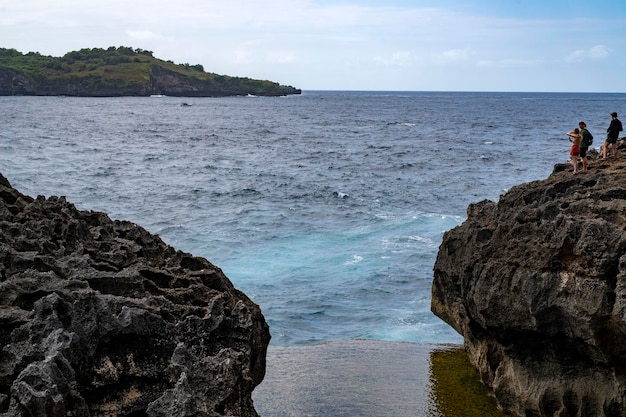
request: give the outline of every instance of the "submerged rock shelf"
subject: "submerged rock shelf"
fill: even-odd
[[[370,340],[344,340],[319,345],[291,347],[269,347],[267,360],[268,368],[266,377],[253,394],[255,406],[262,417],[292,417],[297,416],[320,417],[378,417],[383,416],[406,417],[504,417],[480,380],[477,371],[471,366],[461,346],[455,345],[428,345]]]

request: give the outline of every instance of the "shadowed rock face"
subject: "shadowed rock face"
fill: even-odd
[[[434,268],[432,311],[464,336],[466,350],[471,362],[477,367],[485,384],[492,389],[501,407],[520,416],[626,416],[626,159],[625,150],[621,148],[621,157],[607,161],[592,160],[589,172],[573,175],[571,165],[557,165],[550,178],[514,187],[497,202],[485,201],[468,206],[466,222],[445,234]]]
[[[212,416],[233,415],[245,417],[257,416],[251,400],[252,391],[264,378],[266,349],[270,339],[268,327],[258,306],[233,287],[221,270],[204,259],[175,250],[136,224],[111,220],[104,213],[80,211],[62,197],[33,198],[20,194],[0,174],[0,416]]]

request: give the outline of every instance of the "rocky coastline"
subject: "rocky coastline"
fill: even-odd
[[[516,416],[577,417],[624,417],[626,412],[626,150],[621,140],[618,156],[603,160],[595,153],[589,164],[589,171],[573,176],[571,164],[557,164],[549,178],[513,187],[497,201],[484,201],[468,206],[466,221],[445,234],[435,263],[431,310],[464,336],[464,348],[469,358],[503,410]]]
[[[112,220],[104,213],[78,210],[63,197],[29,197],[14,189],[6,178],[0,177],[0,417],[25,416],[226,416],[257,417],[251,395],[253,390],[265,377],[266,353],[270,338],[269,329],[258,306],[234,287],[220,269],[206,260],[174,249],[136,224]]]

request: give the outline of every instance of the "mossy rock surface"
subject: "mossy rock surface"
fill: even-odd
[[[431,400],[433,404],[432,417],[505,417],[510,416],[497,408],[496,400],[480,380],[478,372],[470,363],[464,350],[458,347],[448,349],[434,350],[430,355],[431,367]]]

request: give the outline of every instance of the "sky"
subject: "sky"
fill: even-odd
[[[601,92],[626,92],[626,4],[621,0],[258,0],[184,0],[168,1],[142,0],[0,0],[0,47],[57,56],[85,48],[129,47],[152,51],[155,57],[181,64],[202,65],[207,72],[273,81],[305,90],[442,91]]]

